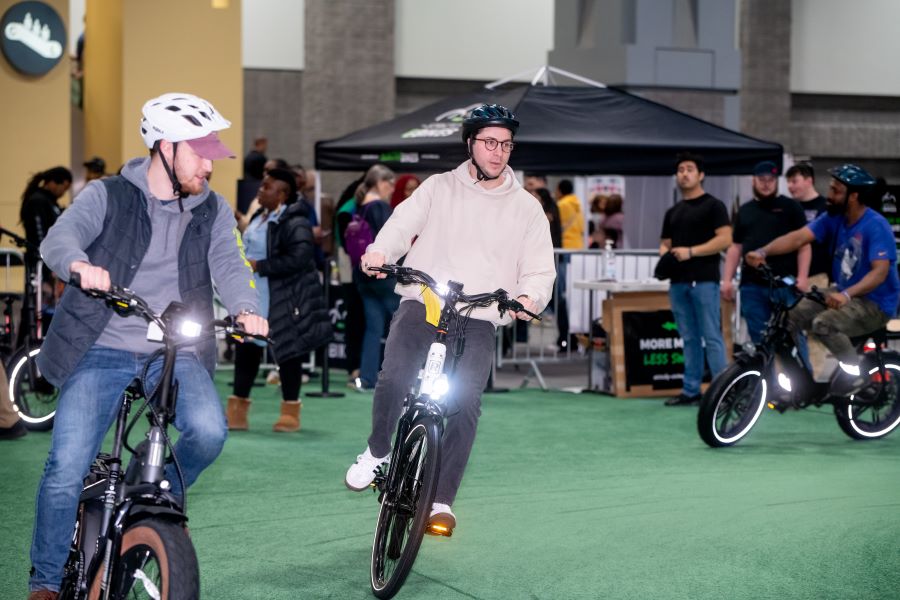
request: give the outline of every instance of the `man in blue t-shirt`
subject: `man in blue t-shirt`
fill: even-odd
[[[821,341],[838,359],[842,372],[832,385],[832,393],[843,395],[857,394],[868,382],[860,371],[858,354],[849,338],[868,334],[884,326],[895,315],[900,297],[900,280],[896,269],[897,255],[892,231],[886,219],[864,204],[863,195],[874,188],[876,181],[869,173],[856,165],[847,164],[829,170],[832,177],[827,200],[827,211],[806,226],[784,235],[746,256],[746,263],[755,267],[766,261],[766,256],[788,253],[815,240],[832,248],[832,278],[834,285],[825,291],[827,307],[808,299],[803,300],[790,312],[789,325],[794,336],[805,330]]]

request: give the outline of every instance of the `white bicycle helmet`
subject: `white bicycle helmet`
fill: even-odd
[[[142,108],[141,135],[147,147],[152,149],[159,140],[178,142],[202,138],[214,132],[229,128],[232,123],[221,116],[209,102],[191,94],[177,93],[168,93],[146,102]]]

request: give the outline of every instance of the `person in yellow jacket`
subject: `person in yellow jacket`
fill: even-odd
[[[556,192],[557,204],[559,209],[562,232],[562,249],[585,249],[585,221],[580,200],[573,192],[572,180],[564,179],[558,183]],[[569,260],[569,254],[559,255],[557,280],[558,312],[557,318],[558,334],[557,344],[560,350],[564,350],[571,344],[566,296],[567,288],[567,268]]]
[[[557,203],[560,213],[560,218],[562,229],[562,248],[567,249],[581,249],[585,248],[584,234],[585,230],[585,221],[580,200],[573,192],[573,183],[567,179],[562,179],[557,186]]]

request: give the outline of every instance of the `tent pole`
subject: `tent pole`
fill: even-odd
[[[556,73],[580,82],[597,87],[604,88],[608,87],[604,84],[591,79],[551,66],[547,67],[550,72]]]
[[[542,66],[536,73],[533,78],[530,85],[535,86],[539,80],[543,79],[543,85],[546,86],[547,84],[546,76],[547,70],[546,66]]]
[[[487,84],[483,87],[492,90],[509,82],[524,76],[534,73],[535,69],[532,68],[508,77],[500,79],[496,81]],[[538,71],[545,68],[544,67],[540,67]]]

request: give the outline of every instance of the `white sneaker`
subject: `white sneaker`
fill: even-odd
[[[431,512],[426,527],[425,533],[431,535],[451,537],[456,524],[456,519],[449,505],[441,503],[433,503]]]
[[[439,513],[443,513],[448,515],[454,518],[455,521],[455,516],[451,509],[449,505],[442,503],[438,503],[436,502],[432,504],[432,509],[430,515],[432,517]]]
[[[377,467],[389,462],[389,456],[378,458],[373,456],[368,446],[364,453],[358,456],[356,462],[348,468],[345,478],[345,484],[350,490],[357,491],[362,491],[368,488],[374,480]]]

